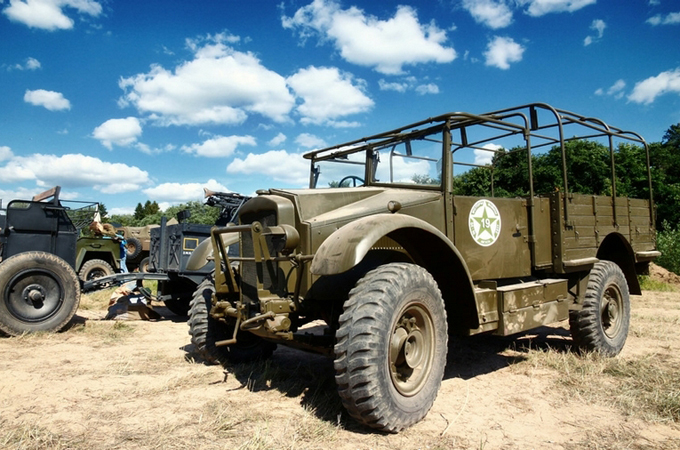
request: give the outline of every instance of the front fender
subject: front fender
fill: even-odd
[[[411,228],[419,229],[435,236],[462,260],[461,255],[444,234],[430,224],[420,219],[410,216],[398,214],[378,214],[365,217],[350,223],[342,227],[329,236],[320,246],[313,259],[310,270],[314,275],[332,275],[342,273],[354,267],[361,261],[376,242],[381,238],[397,230]]]
[[[212,241],[208,238],[203,240],[194,250],[188,260],[186,266],[186,270],[191,271],[196,271],[202,269],[209,261],[213,255]],[[229,233],[221,235],[225,248],[238,242],[239,240],[239,233]]]
[[[440,231],[430,224],[412,216],[397,214],[379,214],[363,218],[342,227],[329,236],[321,245],[313,258],[310,270],[314,275],[333,275],[346,272],[359,264],[380,238],[388,236],[399,244],[414,258],[414,262],[424,267],[432,274],[441,290],[446,304],[451,330],[474,330],[480,326],[478,308],[475,299],[475,290],[471,275],[464,258],[450,240]]]

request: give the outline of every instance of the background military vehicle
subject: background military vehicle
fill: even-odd
[[[147,271],[149,261],[149,257],[151,245],[151,230],[158,228],[158,224],[139,227],[117,227],[116,232],[122,233],[127,243],[127,266],[130,271],[137,269],[141,271]]]
[[[70,210],[59,201],[60,188],[58,186],[29,200],[12,200],[2,216],[0,242],[2,250],[2,261],[0,267],[0,331],[10,335],[18,335],[26,332],[55,331],[64,327],[76,312],[81,295],[80,283],[74,269],[76,260],[76,242],[78,237],[79,213],[83,213],[82,224],[90,222],[95,210],[91,204],[78,210]]]
[[[236,224],[212,230],[216,274],[202,282],[192,301],[189,322],[192,341],[204,358],[235,361],[269,356],[277,343],[333,356],[339,393],[345,408],[360,423],[394,433],[424,418],[434,401],[445,370],[448,334],[471,335],[490,333],[505,336],[568,319],[575,345],[610,356],[620,353],[629,331],[630,294],[641,294],[637,276],[657,256],[648,146],[640,135],[610,126],[603,121],[537,103],[483,114],[450,113],[376,135],[305,154],[311,162],[310,190],[265,189],[241,207]],[[591,196],[571,191],[567,144],[584,139],[603,143],[610,153],[609,181],[604,192]],[[519,177],[526,180],[523,196],[505,196],[501,180],[494,180],[493,164],[488,166],[490,182],[478,196],[464,196],[460,185],[454,186],[454,174],[485,164],[475,163],[475,156],[495,155],[494,160],[516,159]],[[647,156],[646,199],[617,197],[617,181],[627,174],[616,172],[617,142],[643,146]],[[536,194],[531,154],[556,150],[556,185]],[[240,238],[240,256],[228,256],[223,239]],[[326,189],[322,186],[354,186]]]
[[[126,263],[127,271],[131,272],[138,269],[143,272],[147,271],[149,261],[150,237],[151,230],[160,226],[158,225],[149,225],[144,227],[110,227],[111,234],[95,234],[91,230],[83,229],[77,243],[77,255],[76,266],[80,278],[84,281],[111,275],[122,271],[120,259],[120,241],[113,234],[124,235],[126,242]]]
[[[95,236],[81,233],[76,244],[76,266],[78,275],[81,280],[86,281],[111,275],[120,271],[121,258],[120,241],[110,236]]]
[[[142,260],[140,273],[117,274],[101,277],[89,277],[83,287],[86,292],[126,281],[136,280],[140,283],[144,280],[154,280],[158,281],[156,294],[153,298],[164,303],[169,310],[180,316],[186,315],[194,292],[201,281],[214,270],[214,261],[206,256],[212,252],[212,247],[201,243],[209,238],[212,225],[190,223],[189,210],[179,212],[177,219],[173,218],[168,221],[166,217],[162,218],[160,226],[150,228],[150,250],[147,264]],[[216,222],[220,225],[224,225],[232,220],[239,208],[249,197],[236,193],[225,193],[206,190],[205,195],[207,205],[219,208],[220,213]],[[195,264],[189,266],[188,262],[196,249],[201,253],[202,258],[197,258]],[[232,245],[232,252],[237,249],[237,245]]]

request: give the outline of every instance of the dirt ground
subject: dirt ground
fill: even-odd
[[[332,360],[279,347],[270,362],[225,368],[195,361],[185,322],[162,308],[158,310],[167,317],[157,322],[115,322],[103,320],[106,304],[79,311],[74,324],[62,333],[0,339],[0,448],[125,448],[254,448],[415,449],[456,448],[503,449],[652,448],[657,449],[680,448],[680,424],[676,421],[636,413],[576,392],[563,382],[560,371],[534,362],[531,353],[551,348],[558,354],[571,352],[567,324],[512,338],[485,336],[451,341],[446,375],[436,402],[424,420],[408,430],[392,435],[377,433],[358,426],[343,410],[334,387]],[[680,292],[644,292],[643,297],[633,297],[631,332],[620,359],[632,361],[652,357],[660,364],[680,365]]]

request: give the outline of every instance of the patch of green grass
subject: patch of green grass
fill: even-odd
[[[649,276],[642,275],[638,277],[640,284],[641,289],[651,291],[670,292],[674,292],[677,290],[673,285],[656,280],[650,278]]]

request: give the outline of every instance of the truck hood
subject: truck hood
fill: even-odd
[[[355,188],[302,189],[296,190],[284,190],[272,189],[268,191],[272,195],[278,195],[292,201],[295,206],[300,221],[312,223],[316,225],[330,224],[336,222],[346,222],[353,219],[379,213],[388,213],[388,203],[392,201],[400,202],[402,209],[440,200],[442,195],[441,191],[436,191],[374,187],[361,187]]]

